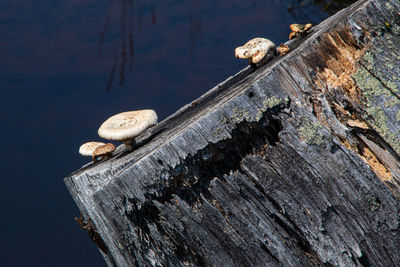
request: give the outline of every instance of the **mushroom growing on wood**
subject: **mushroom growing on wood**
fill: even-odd
[[[98,130],[98,133],[100,137],[110,140],[115,140],[123,142],[128,150],[132,150],[134,143],[135,143],[134,138],[143,133],[147,129],[152,126],[157,124],[157,115],[155,111],[149,109],[147,110],[143,110],[124,112],[113,116],[108,119],[102,124]]]
[[[97,160],[96,158],[100,156],[104,159],[107,159],[111,157],[111,154],[114,150],[115,152],[115,145],[111,143],[107,143],[107,144],[99,146],[94,150],[92,154],[92,158],[93,162],[96,162]]]
[[[290,52],[290,50],[288,46],[283,44],[280,44],[278,47],[278,51],[281,56],[285,55]]]
[[[301,37],[307,34],[311,28],[312,26],[312,24],[310,23],[306,24],[292,24],[289,26],[292,31],[289,36],[289,39],[292,39],[297,37]]]
[[[96,148],[97,148],[106,144],[102,142],[98,142],[90,141],[92,142],[88,142],[81,145],[79,149],[79,153],[84,156],[92,156],[92,155]],[[94,161],[95,163],[95,160]]]
[[[267,39],[258,37],[250,40],[246,44],[235,49],[235,57],[237,58],[248,59],[250,64],[255,66],[259,66],[261,65],[276,54],[276,48],[275,44],[271,41]]]

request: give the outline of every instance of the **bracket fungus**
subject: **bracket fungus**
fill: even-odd
[[[276,55],[276,47],[274,43],[268,39],[264,38],[257,37],[248,41],[245,45],[235,48],[235,57],[249,60],[250,65],[257,66],[257,67],[261,65],[269,59]]]
[[[292,31],[289,36],[289,39],[292,39],[297,37],[301,37],[309,33],[310,28],[311,30],[312,24],[310,23],[306,24],[291,24],[289,27]]]
[[[145,110],[131,111],[120,113],[109,118],[102,124],[98,130],[98,135],[103,138],[110,140],[114,140],[123,142],[128,150],[132,150],[135,143],[134,139],[141,134],[150,127],[156,125],[158,120],[157,115],[155,111],[150,109]]]
[[[88,142],[81,145],[79,149],[79,153],[84,156],[92,156],[92,155],[96,148],[100,147],[105,145],[106,144],[102,142],[98,142],[90,141],[92,142]],[[95,160],[94,161],[95,163]]]

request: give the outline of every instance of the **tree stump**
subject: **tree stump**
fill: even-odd
[[[109,266],[373,266],[400,266],[400,183],[400,2],[396,0],[361,0],[314,27],[308,35],[288,43],[291,50],[287,55],[275,57],[258,69],[247,68],[212,89],[194,102],[183,107],[139,138],[137,150],[127,153],[121,145],[111,159],[89,164],[64,179],[84,218],[77,220],[97,244]]]

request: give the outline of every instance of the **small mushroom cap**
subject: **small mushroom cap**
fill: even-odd
[[[111,143],[107,143],[107,144],[96,147],[97,148],[93,151],[92,156],[101,156],[112,152],[115,151],[115,145]]]
[[[149,110],[144,110],[132,111],[120,113],[109,118],[102,124],[98,130],[98,135],[103,138],[110,140],[115,140],[120,141],[129,140],[134,138],[142,133],[151,126],[156,125],[158,120],[156,112],[153,110],[147,109]]]
[[[275,49],[275,44],[271,41],[265,38],[261,38],[260,37],[249,40],[245,45],[236,48],[235,51],[235,58],[250,59],[251,57],[251,62],[253,63],[257,63],[261,61],[270,51]]]
[[[291,24],[289,27],[293,32],[298,33],[302,33],[309,30],[310,28],[311,30],[312,24],[310,23],[306,24]]]
[[[289,40],[290,40],[299,36],[301,35],[297,32],[291,32],[289,35]]]
[[[280,55],[284,55],[290,52],[290,50],[288,46],[283,44],[280,44],[278,47],[278,51]]]
[[[79,153],[84,156],[91,156],[94,151],[97,147],[105,145],[105,143],[101,142],[95,142],[91,141],[93,142],[88,142],[81,145],[79,149]]]
[[[306,24],[305,25],[305,26],[303,30],[306,31],[310,30],[312,28],[312,24],[310,23]]]

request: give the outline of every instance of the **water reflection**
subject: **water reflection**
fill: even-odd
[[[119,19],[119,25],[117,35],[114,46],[114,50],[112,64],[109,73],[109,78],[105,89],[109,92],[114,84],[117,69],[118,71],[118,84],[123,87],[127,73],[133,71],[134,57],[134,22],[135,0],[122,0],[116,3],[120,5],[120,9],[119,13],[112,12],[115,4],[113,1],[109,0],[106,16],[104,22],[103,27],[99,34],[99,50],[102,54],[105,41],[108,36],[111,22]],[[152,26],[156,24],[156,18],[154,1],[152,0],[150,5]],[[141,28],[141,14],[140,10],[141,6],[141,1],[137,0],[139,3],[139,8],[137,24]]]
[[[319,18],[325,14],[333,15],[338,11],[344,8],[357,1],[358,0],[280,0],[281,4],[286,8],[287,12],[293,15],[297,19],[301,20],[302,23],[306,22],[310,22],[314,24],[320,21]]]
[[[128,74],[132,73],[134,68],[134,52],[135,48],[134,35],[136,27],[140,29],[143,25],[143,14],[147,16],[149,22],[147,26],[155,26],[157,22],[156,7],[154,0],[122,0],[116,1],[108,0],[108,6],[103,25],[99,33],[99,51],[103,55],[104,46],[107,39],[112,40],[113,46],[112,59],[105,91],[109,91],[116,85],[122,87],[125,83]],[[273,0],[278,3],[294,18],[295,22],[302,23],[309,22],[315,24],[319,22],[322,17],[326,17],[327,13],[331,15],[354,2],[357,0]],[[187,16],[187,22],[189,25],[188,39],[189,49],[189,54],[192,55],[196,52],[197,45],[201,40],[203,36],[202,6],[208,5],[199,0],[192,0],[181,5],[190,5],[186,8]],[[257,3],[257,0],[251,0],[252,10],[256,11],[259,5],[264,6],[266,1]]]
[[[335,0],[317,1],[317,0],[314,2],[320,2],[320,6],[323,6],[322,10],[330,15],[332,15],[338,11],[348,6],[357,1],[358,0]]]
[[[110,30],[110,25],[115,20],[119,20],[118,32],[115,34],[119,37],[114,40],[113,56],[106,89],[108,92],[116,83],[120,86],[123,86],[128,73],[132,73],[134,64],[134,26],[142,28],[142,13],[149,9],[151,20],[151,26],[155,26],[157,21],[156,8],[154,0],[148,0],[149,3],[142,3],[142,0],[121,0],[116,3],[109,0],[103,26],[99,34],[99,52],[103,54],[104,45],[107,38],[111,35]],[[201,16],[199,12],[201,0],[191,0],[189,4],[188,18],[189,28],[189,40],[190,54],[195,53],[196,45],[202,37],[203,33]],[[119,12],[113,12],[113,9],[117,9],[116,5],[120,5]],[[137,17],[137,25],[134,25],[135,17]],[[253,6],[256,7],[256,1],[253,0]]]
[[[189,17],[190,29],[189,41],[190,43],[190,52],[191,56],[194,52],[195,50],[196,40],[197,42],[201,38],[203,34],[202,25],[202,20],[200,14],[198,14],[200,1],[198,0],[191,0],[190,3]]]
[[[151,13],[152,21],[152,25],[155,25],[156,23],[156,18],[155,11],[154,0],[151,0]]]

